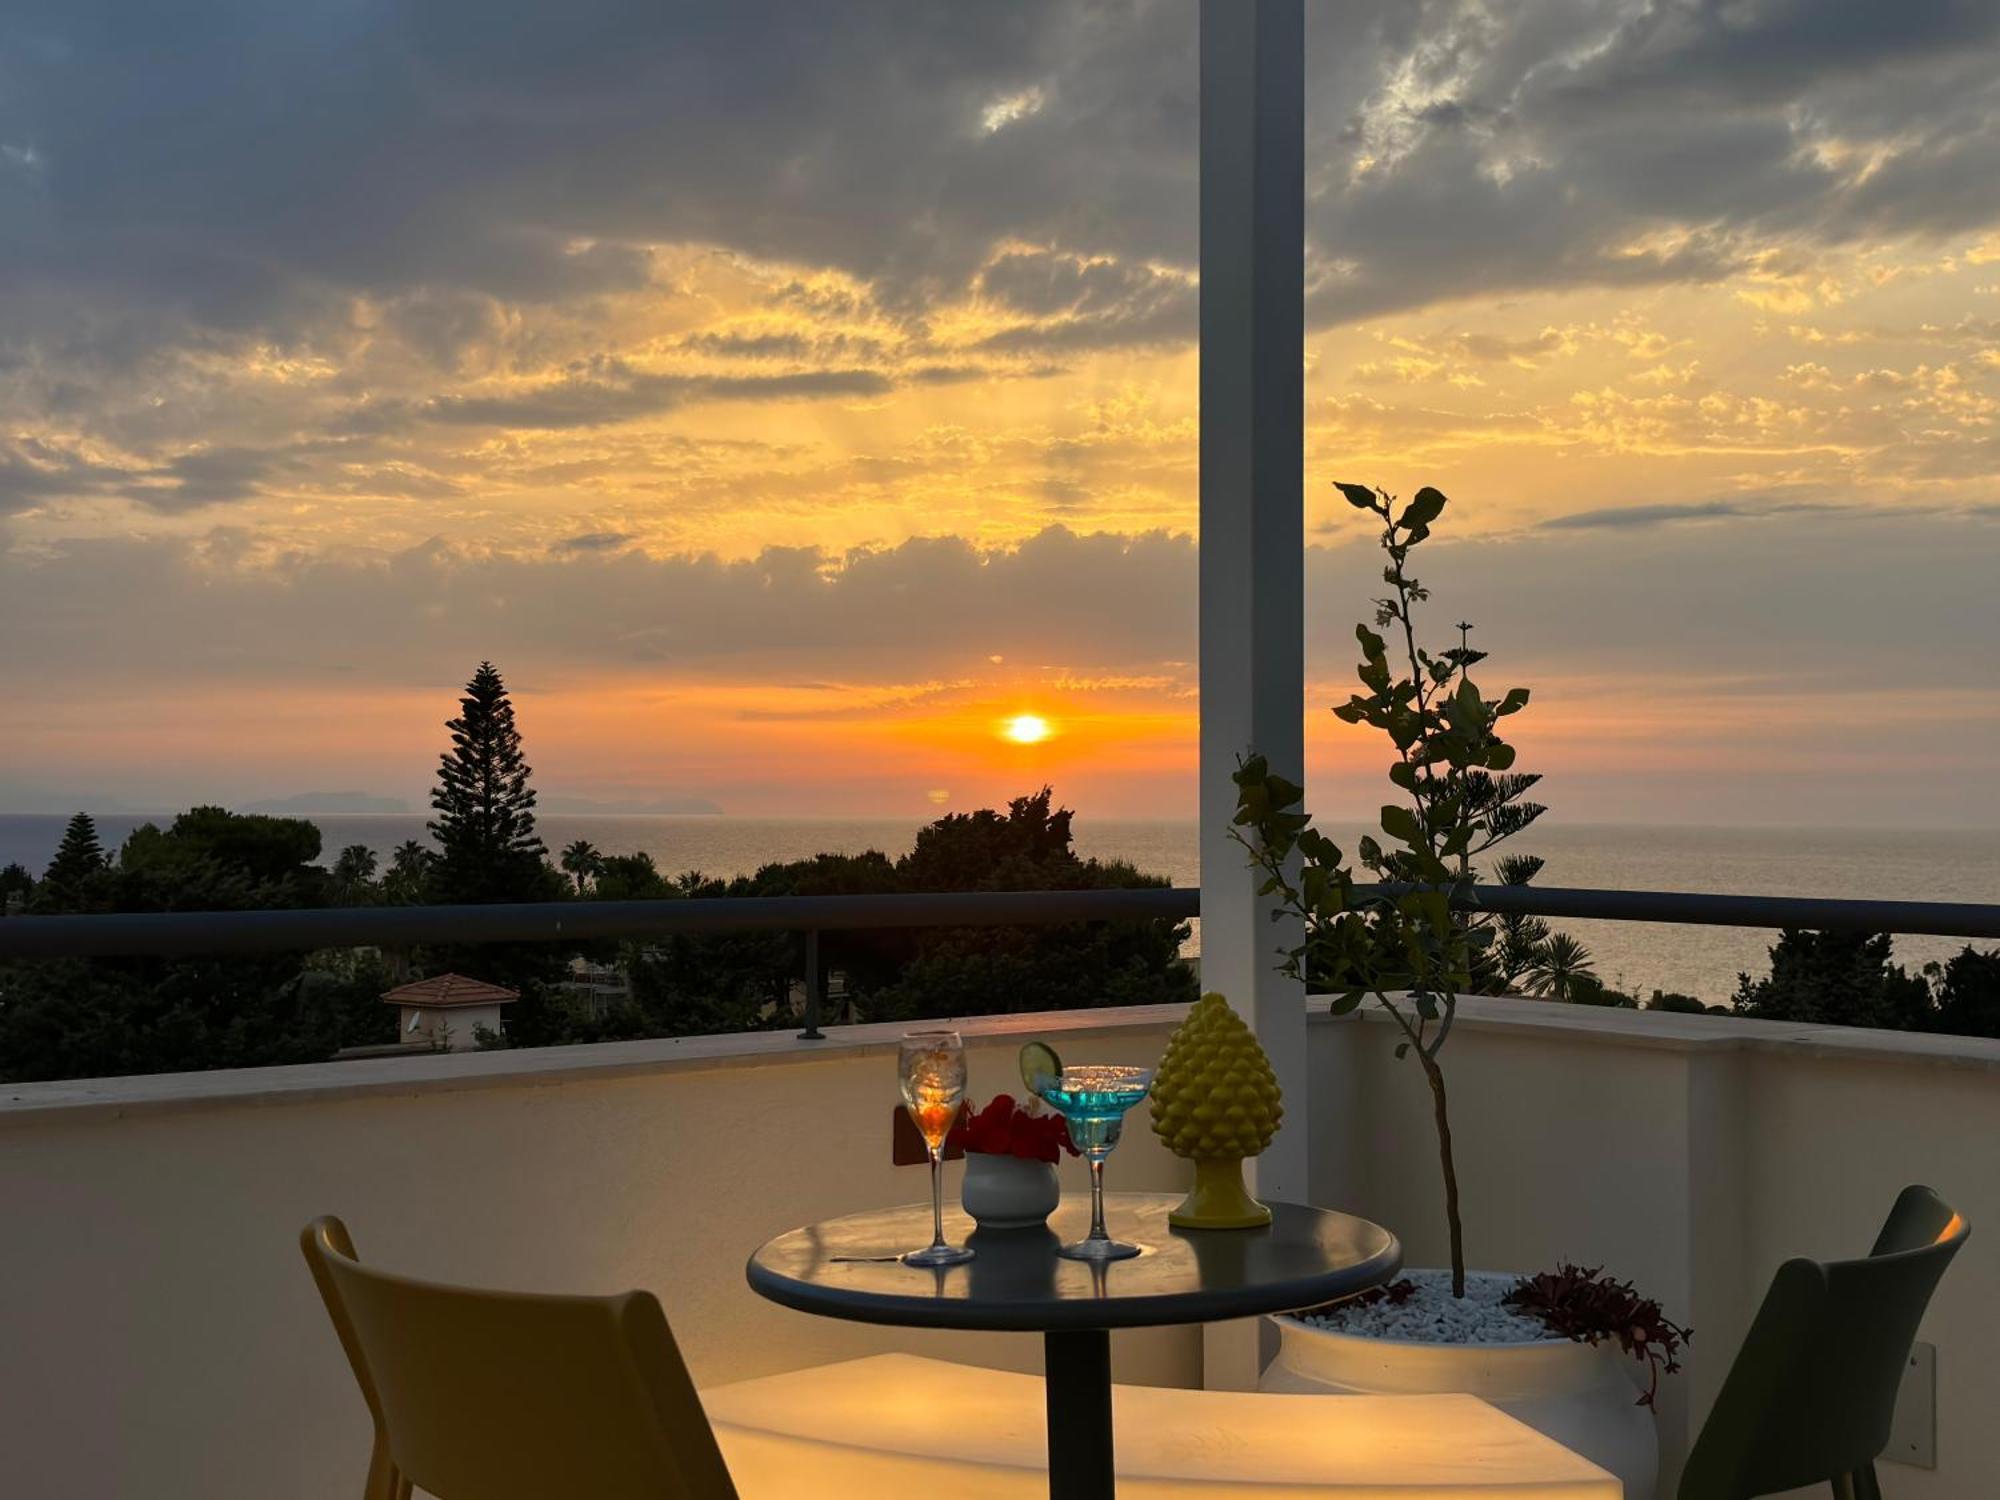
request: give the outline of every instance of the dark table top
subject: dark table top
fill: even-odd
[[[1111,1237],[1144,1246],[1142,1256],[1103,1265],[1057,1257],[1057,1245],[1081,1238],[1089,1229],[1088,1195],[1067,1196],[1044,1229],[980,1232],[954,1204],[944,1214],[947,1239],[972,1245],[978,1255],[963,1265],[934,1269],[906,1268],[895,1257],[930,1241],[932,1224],[929,1203],[860,1213],[791,1231],[768,1242],[749,1259],[747,1277],[754,1290],[778,1303],[815,1314],[882,1324],[1003,1331],[1069,1331],[1209,1322],[1309,1307],[1380,1284],[1397,1273],[1402,1246],[1387,1229],[1350,1215],[1274,1201],[1272,1225],[1259,1229],[1190,1231],[1172,1228],[1166,1218],[1179,1199],[1168,1195],[1107,1193],[1106,1224]]]

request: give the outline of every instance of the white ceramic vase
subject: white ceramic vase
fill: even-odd
[[[1272,1319],[1280,1331],[1280,1348],[1258,1387],[1269,1392],[1347,1394],[1471,1394],[1482,1398],[1619,1477],[1627,1500],[1655,1500],[1658,1472],[1658,1439],[1652,1410],[1636,1403],[1641,1366],[1616,1345],[1592,1345],[1566,1340],[1509,1343],[1451,1344],[1382,1339],[1332,1331],[1283,1314]]]
[[[1054,1164],[1023,1157],[967,1151],[961,1193],[962,1208],[984,1229],[1016,1229],[1042,1226],[1060,1201],[1060,1184]]]

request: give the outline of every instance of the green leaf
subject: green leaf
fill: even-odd
[[[1397,804],[1387,804],[1380,808],[1380,827],[1391,837],[1407,845],[1415,846],[1423,840],[1423,831],[1416,815],[1407,807]]]
[[[1334,999],[1330,1004],[1329,1011],[1331,1015],[1340,1016],[1351,1013],[1358,1008],[1364,998],[1363,991],[1350,991]]]
[[[1496,717],[1510,715],[1519,711],[1527,705],[1530,699],[1529,689],[1517,687],[1508,691],[1496,709]]]
[[[1439,516],[1447,504],[1445,495],[1433,487],[1426,486],[1418,491],[1404,511],[1400,524],[1406,529],[1425,528]]]
[[[1338,847],[1327,835],[1316,829],[1305,829],[1298,836],[1297,844],[1304,857],[1313,862],[1331,868],[1338,867],[1341,862],[1341,853]]]
[[[1373,489],[1365,485],[1340,482],[1335,482],[1335,486],[1354,508],[1365,510],[1375,510],[1377,506],[1377,498]]]
[[[1479,690],[1469,676],[1461,679],[1455,694],[1452,706],[1454,719],[1462,728],[1471,729],[1481,726],[1485,721],[1485,705]]]

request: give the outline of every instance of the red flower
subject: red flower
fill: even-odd
[[[1017,1106],[1012,1096],[1003,1093],[995,1096],[982,1111],[960,1116],[964,1123],[963,1146],[966,1151],[1013,1156],[1055,1163],[1062,1152],[1076,1153],[1061,1115],[1031,1113]]]

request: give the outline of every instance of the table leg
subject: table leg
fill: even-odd
[[[1050,1498],[1054,1500],[1113,1500],[1115,1490],[1109,1332],[1101,1330],[1045,1333],[1045,1371]]]

